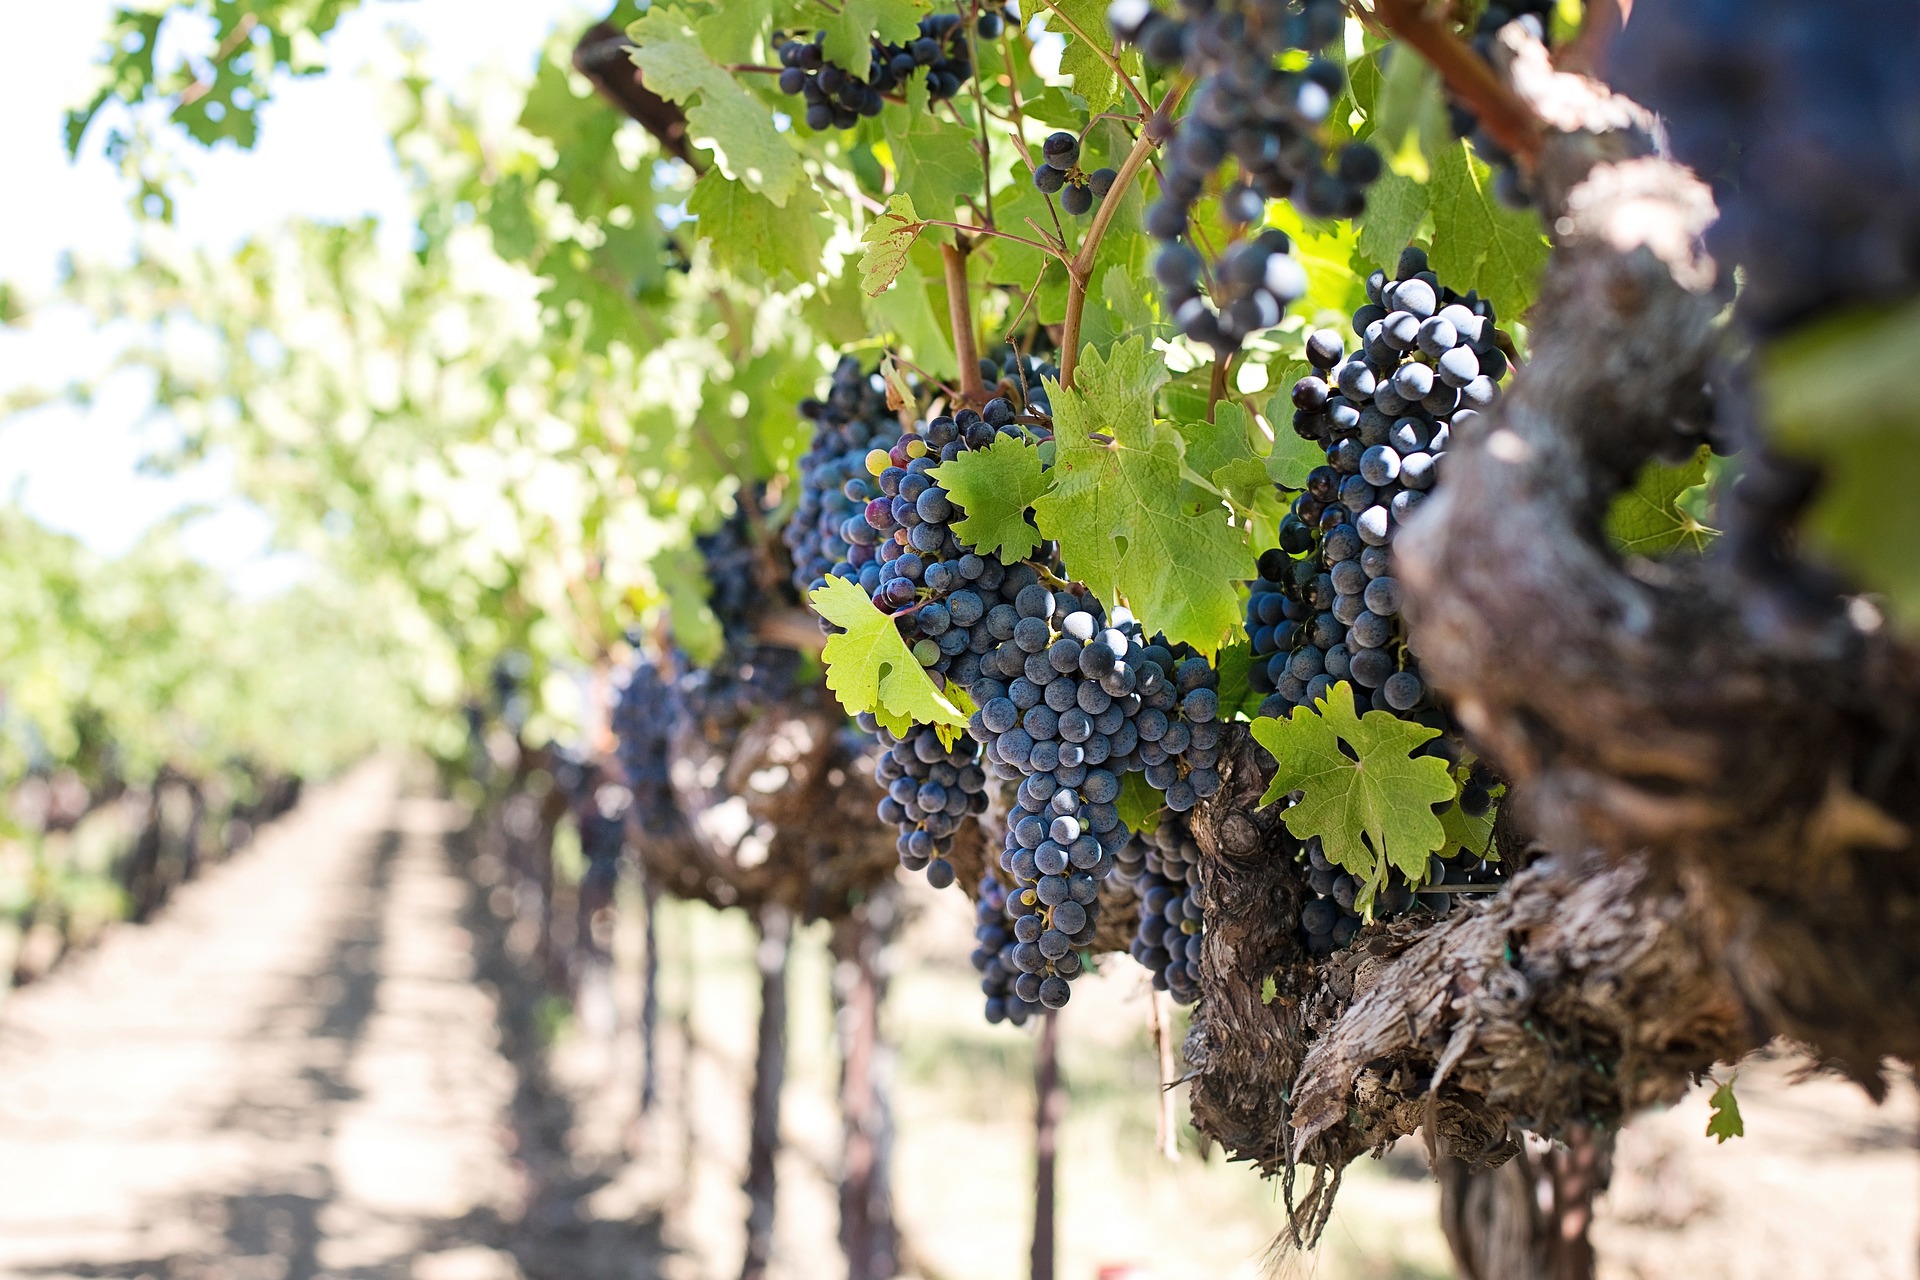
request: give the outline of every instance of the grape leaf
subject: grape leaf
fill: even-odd
[[[1373,266],[1392,274],[1402,250],[1411,242],[1428,212],[1428,189],[1420,183],[1388,170],[1367,190],[1367,204],[1356,246],[1361,257]]]
[[[891,333],[916,366],[938,377],[953,377],[958,368],[946,325],[945,297],[937,266],[930,277],[911,251],[896,286],[876,297],[863,300],[872,337]],[[929,249],[923,239],[915,249]]]
[[[1072,77],[1075,92],[1086,100],[1090,113],[1106,112],[1123,101],[1123,91],[1118,77],[1090,41],[1110,40],[1107,18],[1107,0],[1049,0],[1047,18],[1049,27],[1062,33],[1066,41],[1060,60],[1060,73]],[[1133,76],[1141,75],[1142,65],[1138,53],[1130,48],[1121,53],[1121,65]],[[1111,43],[1100,47],[1111,52]]]
[[[894,620],[876,607],[857,583],[834,576],[809,594],[809,602],[819,615],[844,630],[828,639],[822,656],[827,666],[826,682],[849,713],[871,712],[892,733],[903,735],[913,723],[966,727],[968,717],[934,684],[911,653]]]
[[[1145,780],[1144,775],[1139,773],[1127,773],[1122,776],[1120,793],[1115,802],[1120,818],[1129,830],[1142,834],[1151,834],[1158,829],[1164,813],[1164,795]]]
[[[1709,1101],[1711,1112],[1706,1130],[1706,1136],[1714,1137],[1720,1145],[1731,1138],[1745,1136],[1744,1123],[1734,1091],[1734,1079],[1719,1084]]]
[[[678,10],[664,4],[653,8],[627,30],[635,45],[630,55],[643,74],[649,89],[687,108],[690,138],[697,143],[714,146],[727,173],[782,208],[805,177],[796,151],[775,127],[771,109],[736,81],[733,75],[709,57]]]
[[[1492,173],[1461,141],[1440,149],[1433,159],[1433,170],[1428,192],[1435,229],[1429,263],[1442,281],[1456,290],[1476,289],[1494,303],[1499,318],[1506,324],[1518,319],[1531,302],[1548,255],[1547,243],[1535,214],[1507,209],[1492,197]]]
[[[872,46],[870,35],[877,34],[883,42],[905,44],[919,35],[918,21],[926,6],[922,0],[844,0],[837,13],[823,6],[819,10],[818,27],[825,34],[824,53],[826,58],[860,79],[866,79],[871,68]]]
[[[1710,450],[1703,444],[1692,459],[1678,467],[1650,461],[1643,469],[1634,486],[1614,497],[1606,518],[1606,532],[1616,548],[1624,554],[1659,556],[1682,547],[1699,554],[1718,531],[1706,526],[1679,504],[1683,495],[1704,483]]]
[[[1272,974],[1263,975],[1260,994],[1260,998],[1263,1005],[1271,1004],[1277,996],[1277,988]]]
[[[965,196],[978,196],[986,175],[971,133],[957,125],[944,124],[928,110],[913,110],[898,105],[887,107],[884,117],[888,148],[897,172],[896,190],[909,196],[923,218],[953,220],[956,204]],[[951,241],[951,228],[930,228],[934,239]]]
[[[1461,810],[1457,801],[1440,811],[1439,819],[1444,832],[1443,841],[1437,852],[1443,857],[1452,857],[1455,851],[1463,852],[1474,858],[1493,858],[1492,835],[1496,810],[1491,808],[1479,817],[1471,817]]]
[[[1334,685],[1315,710],[1297,706],[1287,719],[1264,717],[1253,722],[1252,736],[1274,756],[1279,767],[1260,803],[1269,804],[1292,791],[1302,791],[1302,799],[1281,816],[1296,838],[1320,836],[1327,858],[1365,880],[1378,880],[1383,860],[1414,881],[1424,877],[1429,855],[1442,844],[1446,832],[1430,806],[1453,799],[1457,788],[1444,760],[1430,756],[1414,758],[1409,753],[1439,732],[1379,710],[1357,717],[1351,686],[1344,681]]]
[[[1298,307],[1308,316],[1330,311],[1348,317],[1366,302],[1365,273],[1354,269],[1358,232],[1349,221],[1305,221],[1289,202],[1275,202],[1268,206],[1268,222],[1286,233],[1293,242],[1293,255],[1307,273],[1308,290]]]
[[[1006,563],[1027,557],[1040,542],[1038,531],[1026,519],[1027,508],[1050,487],[1037,446],[1022,438],[1001,435],[985,449],[967,451],[928,472],[966,513],[966,518],[951,525],[954,534],[962,543],[984,555],[995,554]]]
[[[1252,720],[1265,696],[1251,689],[1249,680],[1253,659],[1250,644],[1245,641],[1237,641],[1222,648],[1215,660],[1219,706],[1218,718],[1224,722],[1243,716]]]
[[[1224,401],[1215,406],[1214,422],[1200,421],[1178,424],[1185,441],[1188,469],[1242,512],[1251,512],[1263,495],[1272,493],[1264,462],[1253,453],[1248,434],[1254,429],[1251,416],[1237,402]]]
[[[810,283],[820,274],[823,245],[821,225],[826,205],[811,186],[797,189],[783,210],[743,183],[731,180],[716,168],[700,176],[687,202],[688,213],[697,220],[699,233],[712,250],[719,265],[738,276],[752,279],[756,273],[778,282]]]
[[[1042,534],[1059,542],[1068,571],[1106,601],[1126,600],[1145,627],[1212,655],[1242,625],[1237,583],[1254,576],[1254,558],[1246,531],[1228,524],[1228,509],[1215,498],[1195,511],[1182,502],[1185,441],[1177,431],[1154,418],[1155,395],[1168,378],[1164,363],[1142,337],[1117,343],[1105,358],[1089,346],[1076,372],[1076,389],[1051,388],[1056,444],[1054,487],[1033,503]]]
[[[901,192],[890,199],[884,212],[877,217],[861,237],[867,248],[860,261],[862,290],[870,297],[877,297],[891,286],[907,264],[909,251],[924,225],[918,218],[911,197]]]
[[[1304,490],[1308,472],[1327,463],[1323,447],[1301,437],[1292,427],[1294,408],[1291,399],[1293,386],[1302,378],[1314,372],[1313,367],[1303,359],[1273,366],[1269,371],[1275,391],[1267,406],[1266,415],[1274,433],[1274,444],[1266,460],[1267,473],[1273,483],[1289,490]]]
[[[1761,355],[1762,390],[1769,435],[1787,450],[1818,463],[1825,476],[1806,523],[1812,543],[1867,586],[1883,593],[1897,621],[1908,631],[1920,624],[1920,506],[1909,498],[1920,478],[1920,412],[1906,388],[1911,379],[1912,353],[1920,339],[1920,303],[1864,308],[1811,324],[1768,346]]]

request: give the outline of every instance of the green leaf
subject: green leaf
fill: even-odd
[[[943,123],[929,111],[915,111],[903,106],[890,106],[883,115],[888,145],[897,173],[897,190],[911,198],[912,204],[924,218],[951,221],[962,197],[979,195],[986,175],[972,133],[957,125]],[[935,240],[951,241],[951,228],[932,228]]]
[[[1022,438],[1002,435],[984,449],[967,451],[928,472],[967,516],[952,525],[953,532],[963,545],[1007,562],[1026,558],[1040,542],[1039,532],[1026,519],[1027,508],[1050,487],[1038,446]]]
[[[903,44],[917,37],[919,19],[926,6],[921,0],[844,0],[836,14],[825,6],[819,7],[818,27],[825,34],[824,53],[826,58],[861,79],[866,79],[871,66],[872,44],[870,36],[876,33],[883,42]]]
[[[1301,437],[1293,428],[1294,407],[1291,400],[1293,385],[1315,370],[1307,361],[1297,360],[1274,366],[1269,372],[1275,391],[1268,403],[1266,415],[1274,433],[1273,447],[1266,460],[1267,473],[1273,483],[1289,490],[1303,490],[1309,473],[1315,468],[1326,464],[1325,450],[1318,445]]]
[[[907,263],[911,247],[925,224],[919,220],[910,195],[895,194],[889,201],[884,212],[875,219],[862,236],[862,242],[867,248],[860,261],[862,291],[870,297],[877,297],[891,286]]]
[[[1371,139],[1384,157],[1391,158],[1411,136],[1415,136],[1420,120],[1429,110],[1429,104],[1441,103],[1441,87],[1439,73],[1411,47],[1395,45],[1378,56],[1384,60],[1371,118]]]
[[[1121,791],[1115,802],[1119,816],[1128,829],[1140,834],[1151,834],[1158,829],[1164,813],[1164,795],[1145,780],[1144,775],[1139,773],[1125,773],[1121,781]]]
[[[1263,975],[1260,994],[1261,1003],[1268,1006],[1277,996],[1277,988],[1272,974]]]
[[[1308,290],[1298,307],[1307,316],[1331,311],[1348,317],[1366,302],[1365,273],[1354,269],[1358,233],[1353,223],[1345,221],[1308,222],[1301,217],[1290,202],[1275,202],[1268,206],[1269,223],[1287,233],[1293,242],[1293,254],[1307,274]]]
[[[1222,648],[1215,660],[1220,720],[1226,721],[1241,717],[1253,719],[1264,696],[1251,689],[1249,677],[1253,659],[1249,642],[1241,640]]]
[[[642,71],[649,89],[686,107],[690,136],[696,143],[713,145],[726,172],[783,209],[805,177],[796,151],[775,126],[771,109],[736,81],[735,77],[707,55],[681,11],[665,5],[655,7],[628,29],[636,46],[631,56]]]
[[[1735,1078],[1719,1084],[1709,1101],[1711,1112],[1704,1136],[1714,1137],[1720,1145],[1729,1139],[1744,1136],[1744,1123],[1734,1091]]]
[[[1303,792],[1300,802],[1284,812],[1283,821],[1297,838],[1320,836],[1327,858],[1368,881],[1378,881],[1385,862],[1416,882],[1424,877],[1429,855],[1440,847],[1446,833],[1431,806],[1453,799],[1457,787],[1444,761],[1434,756],[1411,758],[1411,752],[1439,732],[1379,710],[1356,716],[1351,685],[1344,681],[1334,685],[1315,710],[1297,706],[1287,719],[1262,718],[1253,722],[1252,736],[1274,756],[1279,767],[1260,803],[1269,804],[1293,791]]]
[[[855,582],[835,577],[807,597],[817,614],[844,630],[828,639],[822,656],[827,665],[827,683],[849,714],[872,712],[882,725],[899,736],[915,723],[966,727],[968,718],[931,680],[913,656],[893,619],[879,610]]]
[[[1492,172],[1460,141],[1441,148],[1433,158],[1433,170],[1428,192],[1434,227],[1430,264],[1442,282],[1457,290],[1476,289],[1494,303],[1500,321],[1509,324],[1519,318],[1534,298],[1549,248],[1535,213],[1506,209],[1491,195]]]
[[[1464,814],[1456,801],[1440,811],[1439,818],[1444,833],[1443,841],[1437,851],[1441,857],[1452,857],[1456,851],[1465,853],[1474,859],[1493,857],[1492,836],[1497,809],[1490,808],[1478,818]]]
[[[1881,593],[1904,630],[1920,626],[1920,505],[1910,498],[1920,481],[1920,404],[1908,393],[1914,352],[1920,341],[1920,303],[1865,308],[1821,321],[1765,348],[1761,358],[1763,400],[1769,433],[1783,449],[1819,463],[1824,482],[1805,523],[1811,543],[1863,584]]]
[[[651,569],[667,598],[669,624],[676,644],[697,666],[708,666],[720,657],[725,644],[722,627],[709,605],[706,591],[701,585],[705,575],[705,564],[698,551],[688,544],[663,549],[653,558]]]
[[[1105,601],[1126,601],[1145,627],[1212,655],[1242,626],[1237,584],[1255,575],[1247,531],[1229,525],[1227,508],[1215,498],[1195,509],[1183,504],[1184,441],[1178,431],[1154,418],[1155,395],[1167,378],[1165,365],[1141,337],[1116,344],[1106,358],[1089,346],[1076,373],[1077,388],[1051,388],[1056,444],[1053,489],[1034,502],[1042,534],[1059,542],[1067,570]]]
[[[911,251],[896,286],[877,297],[864,299],[864,310],[868,316],[870,336],[879,337],[890,332],[916,365],[937,377],[952,377],[958,369],[946,326],[945,294],[936,268],[931,279]],[[916,245],[916,250],[930,248],[924,237]],[[936,311],[935,295],[940,299]]]
[[[811,187],[798,188],[783,210],[744,183],[728,179],[717,167],[699,177],[687,202],[688,213],[696,219],[700,237],[710,246],[720,267],[749,280],[761,276],[780,282],[805,283],[815,280],[822,268],[824,202]]]
[[[1046,17],[1050,29],[1060,32],[1065,38],[1060,64],[1061,73],[1072,78],[1075,91],[1084,98],[1091,113],[1106,112],[1131,97],[1124,94],[1119,80],[1108,63],[1087,41],[1110,40],[1107,18],[1107,0],[1049,0]],[[1133,77],[1141,75],[1142,65],[1138,53],[1130,48],[1121,53],[1121,64]],[[1111,53],[1111,44],[1102,47]]]
[[[1389,169],[1367,191],[1367,204],[1356,247],[1361,257],[1375,267],[1393,273],[1400,254],[1414,238],[1428,212],[1428,188]]]
[[[1615,497],[1606,516],[1606,532],[1621,553],[1655,557],[1683,547],[1698,555],[1718,532],[1702,523],[1680,504],[1682,497],[1705,483],[1710,450],[1704,444],[1690,461],[1676,466],[1651,461],[1644,466],[1634,486]]]

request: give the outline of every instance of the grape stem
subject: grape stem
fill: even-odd
[[[1118,172],[1110,190],[1094,212],[1092,222],[1073,260],[1067,265],[1070,275],[1067,310],[1060,346],[1061,385],[1071,389],[1076,368],[1085,301],[1098,248],[1124,196],[1155,149],[1171,131],[1172,113],[1191,83],[1184,76],[1170,86],[1160,105],[1153,109]]]
[[[1375,0],[1374,16],[1394,35],[1417,50],[1438,71],[1449,89],[1473,111],[1482,129],[1530,171],[1543,141],[1540,120],[1524,101],[1496,75],[1492,67],[1454,33],[1448,23],[1448,8],[1429,5],[1425,0]]]
[[[961,384],[960,393],[964,404],[977,408],[986,404],[987,394],[979,365],[978,348],[974,329],[966,253],[956,245],[944,243],[940,246],[947,295],[950,326]]]

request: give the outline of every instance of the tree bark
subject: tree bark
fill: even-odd
[[[836,1023],[842,1062],[840,1097],[843,1120],[843,1155],[839,1194],[841,1219],[840,1240],[848,1263],[848,1280],[889,1280],[899,1272],[899,1242],[891,1192],[893,1121],[888,1089],[894,1063],[880,1023],[888,984],[883,955],[898,922],[898,902],[890,887],[878,891],[837,927],[834,934]]]
[[[1462,1280],[1593,1280],[1595,1259],[1589,1236],[1594,1200],[1604,1188],[1610,1169],[1613,1134],[1578,1125],[1569,1131],[1567,1144],[1536,1154],[1523,1146],[1509,1162],[1492,1169],[1475,1167],[1455,1157],[1442,1157],[1435,1170],[1442,1192],[1442,1224]]]
[[[741,1280],[766,1280],[773,1250],[776,1198],[776,1163],[780,1145],[780,1099],[786,1068],[787,1004],[787,972],[792,940],[792,916],[784,907],[771,904],[761,909],[757,919],[759,940],[756,956],[761,978],[761,1007],[758,1024],[755,1072],[751,1103],[750,1148],[744,1188],[749,1198],[746,1249],[741,1271]]]
[[[1058,1061],[1058,1014],[1050,1010],[1042,1016],[1035,1063],[1036,1123],[1036,1167],[1033,1234],[1030,1256],[1030,1280],[1054,1280],[1056,1239],[1056,1161],[1058,1129],[1067,1100],[1061,1084]]]

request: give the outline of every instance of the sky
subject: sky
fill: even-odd
[[[395,65],[398,33],[412,32],[431,78],[457,87],[483,77],[526,78],[555,25],[582,26],[599,14],[579,0],[520,0],[480,6],[469,0],[367,0],[329,38],[330,70],[320,78],[282,81],[261,113],[261,139],[255,151],[180,149],[190,179],[176,191],[178,233],[190,243],[225,249],[298,216],[336,220],[372,214],[403,236],[408,216],[405,189],[388,147],[372,78]],[[260,512],[231,494],[228,475],[217,461],[174,478],[140,473],[141,456],[168,439],[167,423],[150,421],[147,386],[129,374],[112,382],[86,411],[58,405],[0,421],[0,501],[14,501],[47,525],[75,534],[105,555],[124,552],[155,524],[186,508],[201,509],[182,537],[190,553],[224,571],[242,591],[265,592],[297,575],[299,564],[269,552],[270,524]],[[127,259],[135,232],[120,177],[100,152],[102,129],[89,136],[78,162],[68,162],[62,136],[64,110],[87,97],[114,0],[0,0],[0,213],[0,278],[40,300],[54,289],[62,254],[109,262]],[[0,398],[27,385],[57,385],[90,374],[112,359],[115,341],[68,314],[51,316],[25,333],[0,332]]]

